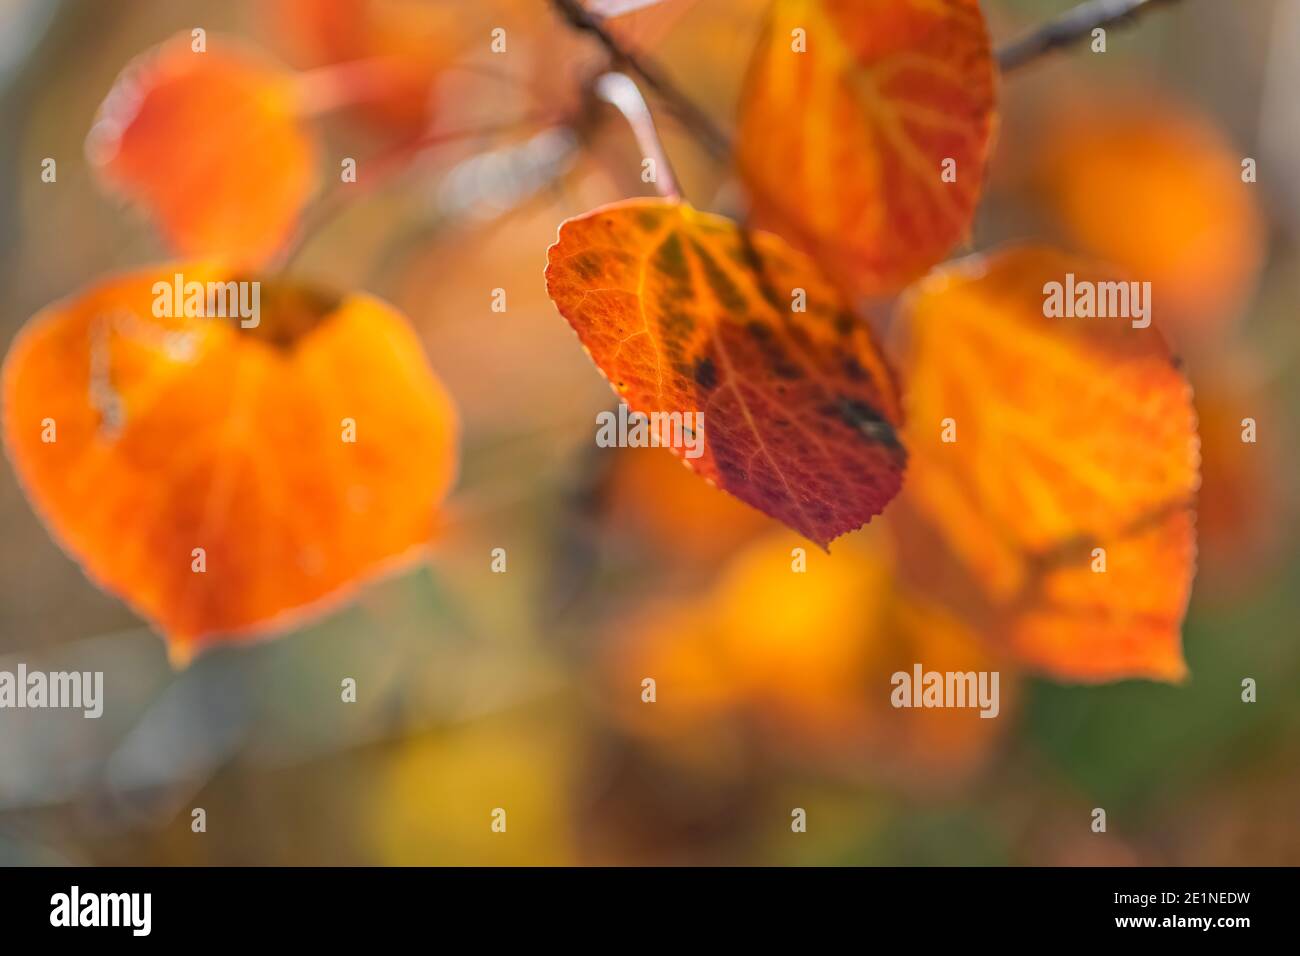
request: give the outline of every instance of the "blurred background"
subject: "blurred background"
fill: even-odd
[[[98,105],[130,58],[181,31],[237,34],[299,69],[370,53],[439,51],[426,88],[435,136],[412,135],[408,110],[324,118],[324,183],[293,251],[293,272],[382,295],[410,317],[463,416],[462,470],[429,565],[378,583],[346,609],[277,641],[210,652],[174,673],[161,640],[112,597],[98,591],[48,537],[6,467],[0,471],[0,670],[103,670],[109,703],[99,721],[60,711],[0,711],[0,864],[1300,864],[1300,552],[1295,537],[1300,285],[1300,1],[1182,0],[1110,33],[1105,56],[1080,48],[1007,75],[987,195],[966,252],[1015,238],[1044,238],[1143,270],[1181,298],[1166,327],[1195,387],[1204,451],[1199,570],[1184,633],[1190,680],[1176,687],[1136,680],[1095,687],[1057,685],[1002,663],[1002,717],[988,722],[970,711],[894,712],[880,687],[921,653],[933,669],[964,669],[994,653],[946,619],[899,625],[869,527],[824,555],[810,548],[808,575],[787,573],[793,535],[695,479],[663,450],[593,449],[594,417],[613,396],[547,298],[541,270],[559,222],[602,203],[644,192],[635,145],[617,117],[592,117],[578,91],[604,55],[535,0],[66,0],[0,0],[0,329],[5,346],[30,315],[103,275],[170,256],[150,225],[97,188],[82,151]],[[764,8],[762,0],[668,0],[614,21],[619,37],[650,54],[727,130]],[[743,201],[729,171],[663,112],[659,122],[687,196],[702,207],[738,215]],[[984,0],[996,43],[1069,8],[1065,0]],[[328,186],[340,155],[385,171],[343,202]],[[1260,169],[1253,203],[1213,186],[1247,157]],[[325,20],[347,8],[384,20],[373,32],[327,30]],[[508,56],[489,53],[488,30],[506,28]],[[1240,419],[1258,419],[1259,443],[1239,441]],[[58,186],[40,181],[42,158],[58,158]],[[659,702],[641,703],[643,677],[659,680]],[[1107,809],[1108,833],[1090,832],[1092,807]],[[340,680],[357,680],[358,703],[340,703]],[[1259,682],[1258,703],[1240,701],[1244,677]],[[490,832],[495,807],[508,811],[507,834]],[[491,572],[491,549],[506,549],[508,572]],[[508,311],[491,311],[492,288],[507,289]],[[807,810],[807,833],[791,832],[792,809]],[[191,832],[194,807],[207,811],[207,833]]]

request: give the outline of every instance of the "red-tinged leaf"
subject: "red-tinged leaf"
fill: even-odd
[[[746,232],[732,222],[671,200],[638,199],[617,203],[565,222],[550,252],[546,279],[551,297],[618,394],[638,413],[703,413],[703,454],[682,460],[699,475],[822,545],[878,515],[900,486],[906,456],[894,433],[900,421],[894,380],[866,327],[852,314],[812,261],[769,233]],[[806,311],[795,311],[795,304],[806,297]]]
[[[751,191],[757,224],[776,231],[817,259],[843,285],[868,296],[895,293],[940,260],[967,235],[981,191],[994,121],[995,66],[985,25],[976,0],[776,0],[752,59],[741,109],[737,157],[743,178]]]

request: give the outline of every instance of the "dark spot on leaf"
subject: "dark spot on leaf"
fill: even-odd
[[[801,379],[804,374],[802,369],[792,361],[770,326],[756,320],[750,320],[745,327],[747,332],[756,343],[766,364],[777,377],[788,380]]]
[[[747,300],[740,292],[730,278],[701,244],[693,241],[692,248],[702,265],[706,279],[714,296],[725,309],[735,312],[743,311],[747,305]]]
[[[584,280],[591,281],[600,276],[604,270],[600,257],[592,252],[585,252],[571,259],[571,266]]]
[[[335,292],[316,286],[279,280],[253,280],[246,276],[237,276],[228,284],[231,290],[238,290],[241,283],[259,281],[257,325],[249,327],[243,327],[241,316],[232,311],[230,321],[234,323],[239,333],[265,342],[279,349],[288,351],[303,337],[337,311],[342,302],[342,296]],[[239,292],[235,291],[235,301],[239,302]]]
[[[697,384],[706,389],[712,389],[717,383],[716,369],[710,356],[697,359],[694,369],[694,378]]]
[[[677,339],[684,337],[694,329],[695,323],[693,316],[680,308],[669,308],[665,306],[660,314],[660,326],[666,338]]]
[[[672,279],[677,283],[689,282],[689,273],[682,244],[677,233],[672,231],[660,244],[654,255],[654,266],[656,270]]]
[[[901,448],[894,427],[873,407],[863,400],[839,396],[834,405],[824,406],[819,410],[828,417],[838,418],[871,440],[892,448]]]

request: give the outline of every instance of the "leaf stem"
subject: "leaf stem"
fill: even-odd
[[[649,108],[636,83],[626,74],[618,72],[607,72],[596,78],[592,87],[595,97],[617,108],[629,125],[644,157],[653,163],[655,185],[661,197],[680,200],[682,195],[677,179],[659,135]]]
[[[383,97],[400,76],[392,60],[385,57],[372,57],[327,65],[300,72],[295,77],[299,101],[300,115],[305,118],[314,118]]]
[[[1000,68],[1005,73],[1026,65],[1051,52],[1068,47],[1090,37],[1094,29],[1128,21],[1159,6],[1172,3],[1176,0],[1088,0],[1071,9],[1061,16],[1042,25],[1029,33],[999,49],[997,57]]]

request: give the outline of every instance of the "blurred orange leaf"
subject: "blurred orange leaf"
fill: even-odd
[[[968,232],[981,190],[994,122],[995,67],[985,26],[976,0],[776,0],[751,64],[740,115],[738,163],[752,195],[756,220],[822,260],[830,274],[861,294],[878,295],[896,292],[940,260]]]
[[[267,261],[293,236],[300,213],[316,187],[316,142],[300,122],[297,77],[225,37],[209,36],[205,52],[194,52],[188,33],[138,57],[121,73],[101,107],[87,142],[87,154],[105,184],[146,209],[170,245],[181,254],[218,258],[249,266]]]
[[[264,7],[275,32],[290,49],[294,62],[306,68],[335,66],[340,64],[367,65],[364,73],[341,71],[335,75],[353,85],[354,99],[366,106],[355,115],[400,137],[412,137],[428,129],[433,121],[435,83],[439,74],[460,51],[468,35],[481,26],[487,12],[474,4],[429,2],[425,0],[271,0]]]
[[[31,502],[54,536],[95,581],[127,602],[164,631],[174,658],[184,662],[201,644],[293,626],[308,607],[345,598],[353,584],[420,556],[455,471],[456,415],[404,318],[382,302],[362,294],[339,297],[278,280],[260,285],[260,323],[247,329],[231,319],[155,316],[155,283],[251,281],[207,265],[149,269],[106,281],[40,313],[22,330],[3,365],[4,431],[8,454]]]
[[[1202,452],[1202,487],[1198,498],[1197,532],[1200,543],[1200,569],[1198,593],[1234,594],[1261,581],[1261,573],[1289,539],[1296,516],[1294,497],[1286,492],[1293,471],[1289,441],[1278,441],[1278,436],[1294,434],[1289,417],[1258,380],[1258,374],[1250,371],[1230,371],[1229,363],[1220,360],[1211,374],[1197,375],[1196,401]]]
[[[894,434],[900,415],[893,379],[869,333],[807,258],[770,234],[743,232],[735,223],[670,200],[637,199],[613,204],[565,222],[550,252],[547,279],[550,296],[615,389],[635,412],[703,413],[703,455],[682,460],[699,475],[823,546],[878,514],[900,486],[905,454]]]
[[[615,529],[629,531],[647,544],[671,556],[671,566],[679,568],[689,567],[695,562],[712,566],[752,539],[771,530],[771,523],[763,514],[697,479],[673,458],[655,449],[634,448],[621,450],[613,466],[612,479],[605,498],[604,522]]]
[[[887,539],[864,534],[847,539],[833,556],[808,556],[806,570],[794,570],[791,536],[776,533],[752,543],[726,565],[718,582],[702,596],[653,606],[619,627],[620,638],[611,642],[608,677],[617,685],[618,712],[633,730],[648,737],[676,741],[684,731],[695,742],[735,719],[752,721],[808,757],[813,748],[835,755],[870,753],[874,759],[915,769],[956,770],[979,761],[1007,726],[1015,692],[1015,674],[1000,672],[997,719],[982,719],[972,708],[898,709],[891,703],[892,677],[920,663],[927,671],[986,672],[999,669],[999,659],[957,617],[898,583]],[[628,689],[650,676],[656,680],[656,707],[647,709]]]
[[[1054,215],[1068,244],[1150,282],[1163,308],[1165,330],[1182,346],[1191,331],[1220,328],[1243,312],[1263,259],[1265,227],[1253,183],[1243,182],[1242,156],[1207,119],[1174,101],[1133,96],[1074,102],[1054,110],[1034,151],[1033,183],[1045,209]]]
[[[933,527],[998,614],[996,630],[1024,660],[1059,677],[1091,681],[1143,676],[1174,680],[1184,673],[1180,633],[1194,569],[1192,510],[1198,482],[1198,442],[1190,389],[1155,327],[1136,328],[1125,318],[1051,318],[1044,316],[1045,285],[1075,273],[1077,283],[1118,279],[1088,261],[1040,248],[1017,248],[935,274],[917,289],[907,308],[908,445],[914,461],[905,505]],[[944,577],[928,559],[921,575],[935,585]]]

